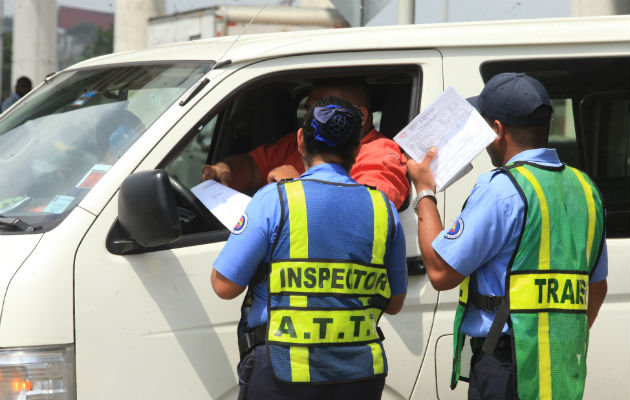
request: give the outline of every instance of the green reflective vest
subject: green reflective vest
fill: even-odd
[[[369,192],[365,199],[371,199],[372,207],[361,207],[371,214],[364,219],[373,219],[372,259],[368,261],[324,259],[309,259],[309,245],[317,246],[317,239],[309,230],[309,223],[323,223],[309,221],[304,186],[308,185],[320,195],[341,195],[349,191],[331,183],[295,180],[280,183],[286,194],[286,202],[279,188],[281,202],[288,213],[288,221],[281,226],[289,226],[279,233],[280,241],[288,242],[290,246],[275,245],[269,264],[267,348],[274,374],[281,381],[293,383],[325,383],[360,380],[386,374],[387,370],[381,334],[377,326],[380,317],[391,296],[384,259],[390,234],[391,217],[388,203],[382,192],[359,185],[348,185],[352,194]],[[331,232],[337,223],[344,223],[342,217],[329,222]],[[340,243],[340,246],[352,246],[352,243]]]
[[[525,203],[525,223],[515,252],[507,269],[504,300],[509,307],[508,323],[512,331],[515,383],[519,399],[582,399],[584,387],[589,329],[587,316],[589,276],[598,261],[604,238],[604,216],[601,198],[590,178],[580,171],[568,166],[553,168],[525,162],[512,164],[503,168],[519,191]],[[470,277],[461,283],[459,302],[455,320],[454,351],[454,366],[450,387],[455,388],[458,379],[467,380],[471,352],[460,329],[468,304],[469,292],[473,287]]]

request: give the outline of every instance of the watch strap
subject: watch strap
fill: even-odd
[[[434,191],[430,190],[421,190],[417,195],[413,201],[411,205],[413,210],[416,215],[418,214],[418,206],[421,199],[428,196],[432,198],[432,199],[437,205],[436,195]]]

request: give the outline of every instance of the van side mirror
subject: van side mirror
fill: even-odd
[[[182,231],[181,223],[177,211],[177,206],[175,197],[168,174],[163,170],[158,169],[147,171],[137,172],[127,177],[123,182],[120,188],[118,202],[119,220],[121,228],[128,233],[130,237],[142,247],[147,248],[160,246],[168,244],[180,238]]]

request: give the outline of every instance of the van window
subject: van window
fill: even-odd
[[[254,85],[244,88],[237,93],[215,114],[206,116],[187,136],[187,144],[178,146],[178,154],[172,154],[161,166],[185,187],[190,188],[201,182],[201,170],[204,163],[213,164],[231,155],[244,154],[264,144],[273,144],[283,136],[296,131],[301,124],[307,110],[305,104],[312,81],[323,76],[310,73],[306,76],[271,77],[265,82],[257,81]],[[412,110],[418,109],[419,99],[412,99],[413,86],[419,87],[418,79],[419,71],[416,66],[411,70],[382,72],[364,75],[370,88],[375,125],[386,136],[392,137],[405,126],[413,115]],[[183,223],[183,235],[192,235],[215,229],[223,230],[227,236],[228,231],[225,227],[215,224],[203,226]],[[356,71],[336,71],[326,71],[332,76],[357,75]],[[226,238],[212,234],[213,240],[220,240]],[[173,243],[173,247],[185,244]],[[253,196],[254,190],[247,195]]]
[[[602,57],[548,60],[529,60],[490,62],[481,66],[481,73],[485,82],[498,73],[511,71],[524,72],[540,80],[548,90],[554,111],[549,140],[550,146],[556,148],[562,161],[588,173],[599,187],[607,213],[606,225],[607,237],[630,237],[630,57]]]
[[[211,64],[194,62],[113,66],[67,71],[53,77],[4,114],[0,120],[0,165],[2,172],[0,183],[0,234],[40,232],[50,229],[60,223],[99,180],[166,109],[187,90],[209,71]]]

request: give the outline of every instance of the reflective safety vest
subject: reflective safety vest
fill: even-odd
[[[604,240],[604,216],[602,202],[597,189],[588,176],[569,166],[551,167],[520,161],[503,168],[517,188],[526,205],[524,225],[516,250],[507,269],[505,285],[507,290],[487,339],[498,336],[507,321],[511,330],[515,384],[519,399],[582,399],[584,387],[589,331],[587,316],[589,277],[598,261]],[[451,385],[454,389],[458,379],[467,380],[470,364],[471,351],[460,328],[470,302],[471,293],[476,287],[474,274],[460,284],[459,303],[455,318],[454,363]]]
[[[303,179],[279,183],[278,187],[283,215],[277,239],[272,248],[268,281],[268,317],[266,342],[268,355],[276,378],[282,382],[325,383],[361,380],[387,374],[387,364],[382,343],[383,336],[377,326],[380,317],[391,296],[384,259],[388,244],[393,234],[393,221],[389,204],[382,192],[360,185],[348,185]],[[322,256],[321,248],[317,259],[309,257],[309,247],[317,248],[324,235],[332,235],[341,225],[355,223],[373,236],[372,243],[363,243],[371,252],[371,260],[336,259]],[[333,217],[326,219],[321,209],[313,211],[325,196],[339,197],[360,211],[360,221],[349,221],[334,210],[329,210]],[[329,250],[332,255],[339,249],[350,249],[357,244],[340,239],[326,245],[337,248]],[[315,224],[324,224],[325,229],[315,229]],[[313,196],[305,197],[305,189]]]

